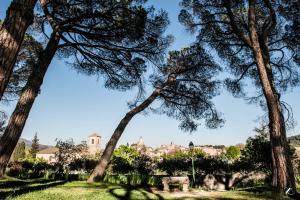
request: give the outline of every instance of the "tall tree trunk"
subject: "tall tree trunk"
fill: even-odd
[[[286,131],[284,122],[284,118],[282,112],[279,100],[276,101],[275,104],[269,103],[268,107],[269,113],[269,123],[270,135],[271,145],[273,156],[273,162],[275,165],[273,170],[274,176],[277,175],[273,179],[277,180],[275,187],[282,192],[287,188],[291,188],[296,192],[296,187],[294,173],[292,165],[290,153],[289,148],[286,137]]]
[[[279,98],[272,80],[273,79],[272,74],[268,73],[269,62],[266,66],[266,64],[263,55],[262,49],[259,43],[257,32],[255,26],[255,0],[250,0],[249,7],[249,22],[250,36],[252,44],[252,48],[256,63],[263,92],[267,103],[269,118],[270,139],[271,143],[273,164],[272,163],[273,171],[273,175],[278,177],[272,179],[277,181],[276,186],[279,192],[284,192],[285,189],[288,188],[296,189],[295,182],[294,174],[287,141],[286,136],[286,131],[284,122],[284,118],[282,112]]]
[[[132,118],[137,114],[144,110],[159,96],[162,89],[166,84],[170,83],[171,82],[166,82],[162,87],[156,88],[150,96],[142,103],[127,113],[124,118],[120,121],[118,125],[106,146],[106,147],[97,165],[93,171],[91,175],[87,181],[88,182],[90,183],[101,179],[104,175],[111,158],[114,150],[118,142],[126,127]]]
[[[58,47],[60,38],[60,34],[56,32],[53,32],[47,45],[45,49],[39,56],[39,58],[33,70],[28,79],[27,83],[23,89],[19,100],[14,111],[11,116],[8,124],[3,135],[0,140],[0,177],[4,175],[5,169],[13,151],[20,137],[30,112],[32,106],[40,90],[45,75]]]
[[[2,98],[5,90],[7,86],[15,64],[17,56],[21,46],[21,44],[24,38],[25,33],[30,24],[32,24],[34,15],[34,8],[37,0],[13,0],[7,11],[5,19],[0,29],[0,101]]]
[[[276,187],[277,187],[278,180],[277,179],[277,174],[276,161],[274,155],[273,149],[273,145],[271,144],[270,149],[271,147],[271,152],[272,164],[271,162],[272,166],[271,164],[272,169],[271,178],[271,186]],[[270,144],[271,142],[272,144],[272,140],[270,140]]]

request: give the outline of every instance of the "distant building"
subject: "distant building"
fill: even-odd
[[[40,151],[36,154],[36,157],[42,159],[46,160],[49,163],[51,163],[56,161],[55,155],[58,151],[58,148],[54,147],[49,147],[51,148],[44,149]]]
[[[146,149],[146,147],[144,141],[142,137],[140,137],[138,141],[136,142],[138,143],[134,143],[131,145],[130,146],[138,151],[138,152],[145,153]]]
[[[88,138],[87,146],[88,148],[88,154],[95,155],[96,153],[100,153],[101,147],[101,136],[95,133],[92,133]],[[56,162],[55,154],[57,153],[59,149],[55,147],[49,147],[51,148],[47,148],[40,151],[36,154],[37,158],[40,158],[45,160],[49,163]],[[83,156],[84,153],[81,154],[76,156],[80,157]]]
[[[144,141],[142,137],[140,137],[137,143],[138,146],[145,146],[145,145]]]
[[[158,148],[155,151],[155,157],[160,157],[164,155],[170,155],[175,153],[179,151],[182,151],[183,152],[187,150],[188,149],[180,145],[177,145],[172,142],[170,144],[166,145],[162,145]]]
[[[204,145],[206,146],[197,146],[193,147],[196,149],[200,149],[209,156],[217,156],[221,155],[221,154],[226,152],[225,147],[223,149],[221,148],[217,148],[213,146],[209,145]]]
[[[89,136],[87,144],[88,148],[88,150],[89,154],[94,155],[97,153],[100,153],[101,147],[101,136],[95,133],[93,133],[93,134]]]
[[[139,153],[147,155],[153,158],[156,157],[160,157],[166,155],[170,155],[175,153],[179,151],[184,152],[190,151],[191,150],[187,147],[181,146],[182,145],[177,145],[172,142],[171,143],[167,145],[165,144],[155,149],[151,147],[145,145],[144,141],[142,137],[141,136],[137,142],[130,145],[132,148],[136,149]],[[193,147],[196,149],[200,149],[204,152],[209,156],[218,156],[226,152],[226,149],[224,145],[204,145],[202,146],[197,146]]]
[[[132,148],[136,149],[139,153],[147,155],[152,158],[156,157],[160,157],[167,154],[172,154],[176,152],[177,151],[184,151],[185,149],[184,147],[177,145],[176,145],[171,142],[171,144],[167,145],[162,145],[158,148],[155,149],[151,147],[145,145],[144,141],[142,137],[141,136],[137,142],[130,145]]]

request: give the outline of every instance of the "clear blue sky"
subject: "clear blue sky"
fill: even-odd
[[[37,97],[22,135],[22,138],[31,139],[36,131],[41,143],[55,145],[54,138],[61,138],[63,139],[72,138],[77,142],[86,139],[88,135],[94,132],[100,133],[103,139],[102,148],[107,141],[120,120],[128,110],[127,103],[135,97],[135,92],[118,92],[105,89],[102,83],[95,77],[89,77],[78,73],[73,70],[62,61],[55,58],[52,62],[43,84],[41,94]],[[227,145],[245,142],[248,137],[253,135],[253,128],[258,124],[255,121],[262,113],[259,106],[246,104],[245,100],[234,98],[224,90],[222,94],[214,100],[217,107],[224,115],[226,122],[223,128],[215,130],[209,130],[200,126],[198,131],[191,134],[183,132],[178,129],[178,122],[165,116],[157,115],[150,112],[147,116],[139,115],[134,118],[126,129],[119,143],[122,144],[136,142],[141,135],[144,139],[146,144],[154,147],[172,142],[178,144],[187,146],[190,140],[197,144],[223,144]],[[167,33],[174,35],[176,39],[171,48],[172,49],[179,49],[188,45],[193,41],[194,37],[185,31],[184,27],[179,23],[177,18],[179,11],[179,0],[150,0],[149,3],[154,5],[158,9],[163,9],[168,12],[171,23],[168,29]],[[292,93],[285,95],[284,98],[292,107],[296,121],[300,122],[300,88],[295,88]],[[10,0],[2,0],[0,3],[0,18],[3,19],[7,8],[9,4]],[[300,127],[298,124],[295,129],[289,132],[288,135],[292,135],[300,133]],[[14,105],[7,108],[10,112]]]

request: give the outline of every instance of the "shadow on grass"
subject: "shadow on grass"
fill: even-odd
[[[38,180],[36,181],[32,181],[28,182],[24,181],[25,182],[19,181],[15,182],[16,184],[12,184],[15,183],[12,181],[11,183],[9,180],[5,188],[0,187],[0,199],[5,199],[8,197],[13,197],[31,192],[39,190],[43,190],[46,189],[50,187],[54,187],[66,183],[66,181],[56,181],[42,180]],[[8,191],[1,191],[1,189],[5,189]],[[37,185],[31,186],[31,184],[39,184]],[[19,182],[24,183],[20,185],[21,184]]]
[[[153,191],[149,188],[145,188],[127,187],[114,187],[116,188],[111,188],[108,190],[112,196],[113,195],[116,198],[120,200],[137,200],[139,199],[150,200],[154,199],[163,200],[165,199],[163,196],[157,193],[153,193]],[[251,194],[243,196],[244,195],[240,195],[239,198],[229,197],[214,197],[202,196],[201,198],[201,193],[199,193],[199,197],[192,197],[189,195],[178,197],[175,196],[171,197],[170,196],[166,197],[166,199],[170,199],[183,200],[189,199],[196,200],[248,200]],[[133,195],[132,191],[137,191],[143,195],[143,198],[138,198]],[[119,194],[117,190],[121,190],[125,190],[125,194]]]
[[[71,181],[70,183],[63,186],[60,186],[67,190],[72,188],[97,189],[104,189],[117,199],[124,200],[135,199],[133,200],[142,199],[148,200],[152,199],[156,199],[163,200],[164,198],[161,194],[165,195],[165,193],[157,192],[155,188],[153,191],[150,187],[136,187],[124,185],[114,185],[102,183],[100,184],[94,184],[76,183],[75,182],[73,186]],[[67,181],[53,181],[45,180],[39,179],[41,180],[19,181],[17,180],[9,181],[0,184],[0,199],[5,199],[8,197],[13,197],[35,191],[42,190],[56,186],[63,185]],[[245,188],[237,191],[236,197],[233,193],[234,196],[222,197],[222,195],[214,197],[215,196],[209,196],[204,195],[199,192],[199,196],[192,197],[188,194],[185,196],[175,197],[173,194],[171,199],[186,200],[184,199],[202,200],[247,200],[251,197],[256,197],[259,199],[281,199],[276,195],[268,188],[260,187],[256,187],[254,188]],[[299,196],[293,199],[300,199]],[[166,199],[170,199],[169,195]]]
[[[134,187],[120,186],[116,187],[107,189],[111,195],[120,200],[129,200],[146,199],[144,200],[157,199],[162,200],[166,199],[187,200],[185,199],[200,200],[248,200],[251,196],[251,198],[264,199],[275,200],[290,199],[286,196],[284,197],[273,193],[273,190],[268,190],[268,188],[250,188],[243,190],[241,190],[235,194],[230,195],[226,197],[228,194],[223,196],[221,194],[217,196],[211,196],[203,195],[200,191],[198,196],[190,196],[189,194],[183,195],[179,197],[174,195],[170,196],[168,195],[164,198],[160,193],[154,192],[151,188],[139,187]],[[140,196],[138,199],[135,194],[133,194],[133,191],[140,193],[143,197]],[[293,197],[289,197],[292,199],[296,199],[300,200],[299,195]],[[118,192],[120,190],[125,190],[125,193],[122,191],[122,193]]]
[[[76,185],[68,184],[63,186],[64,189],[78,188],[89,189],[106,189],[114,185],[103,183],[99,184],[89,183],[83,182],[83,184],[78,185],[77,183]],[[120,185],[116,185],[114,186],[119,186]],[[73,182],[68,182],[71,183]]]
[[[32,179],[34,180],[12,180],[4,181],[0,182],[0,189],[5,189],[10,187],[14,187],[23,186],[31,184],[36,184],[40,183],[41,184],[46,183],[53,182],[53,180],[37,179]]]
[[[132,196],[132,192],[134,191],[138,192],[143,195],[143,199],[148,200],[153,199],[157,199],[162,200],[164,199],[160,194],[154,193],[153,192],[150,188],[146,187],[141,187],[123,186],[117,186],[119,187],[110,188],[108,189],[109,193],[115,197],[116,198],[121,200],[125,200],[136,199],[136,197]],[[118,194],[117,190],[125,190],[125,194]]]
[[[279,193],[277,193],[275,188],[264,186],[259,186],[261,187],[256,187],[244,188],[239,191],[244,191],[255,194],[262,194],[266,192],[270,192],[274,194],[278,194],[279,196]],[[287,196],[291,199],[300,200],[300,193],[296,192],[295,194]]]

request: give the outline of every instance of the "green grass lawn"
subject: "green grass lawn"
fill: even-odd
[[[66,182],[62,181],[50,181],[39,179],[26,181],[16,180],[0,180],[0,199],[9,199],[24,200],[29,199],[48,200],[76,200],[81,199],[106,200],[129,199],[137,199],[135,200],[144,199],[173,199],[210,200],[214,199],[221,200],[228,200],[233,199],[240,200],[287,199],[280,196],[269,191],[259,192],[236,191],[220,192],[194,191],[187,193],[179,192],[167,193],[157,190],[153,190],[145,188],[135,188],[119,185],[101,183],[89,184],[83,181]]]

